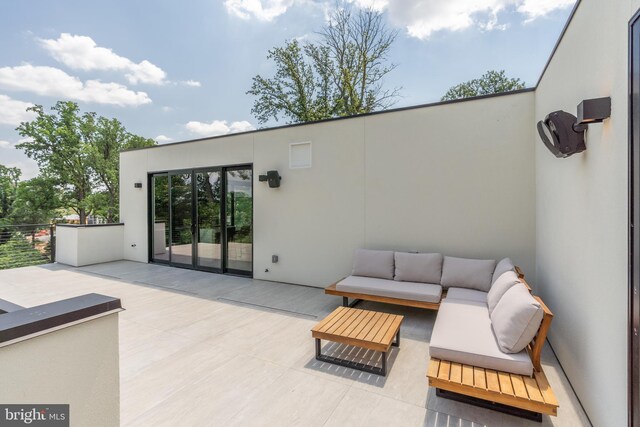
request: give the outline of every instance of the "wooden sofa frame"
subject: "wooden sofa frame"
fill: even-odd
[[[554,315],[541,299],[536,295],[532,296],[539,302],[544,311],[543,319],[535,336],[526,348],[535,370],[532,377],[503,372],[432,358],[429,364],[427,375],[430,386],[435,387],[438,396],[464,402],[539,421],[542,419],[542,414],[557,416],[558,402],[541,367],[541,353]],[[325,288],[325,294],[343,296],[343,306],[352,306],[363,300],[434,310],[438,310],[441,304],[340,291],[336,289],[337,282]],[[516,266],[516,272],[519,278],[531,292],[531,288],[525,280],[522,270]],[[446,292],[444,290],[441,300],[445,298]],[[349,298],[355,299],[349,304]]]

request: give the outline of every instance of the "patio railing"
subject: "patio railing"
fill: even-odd
[[[17,225],[0,225],[0,270],[47,263],[54,262],[55,258],[55,224],[19,224]]]

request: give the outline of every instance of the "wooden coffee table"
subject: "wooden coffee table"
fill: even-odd
[[[316,352],[316,359],[322,361],[385,376],[387,372],[387,355],[391,346],[399,347],[400,341],[400,327],[404,316],[347,307],[338,307],[312,329],[312,336],[315,340]],[[321,354],[321,339],[338,343],[360,347],[382,353],[382,366],[379,367]]]

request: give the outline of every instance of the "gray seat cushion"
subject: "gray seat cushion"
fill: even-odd
[[[514,270],[510,270],[503,273],[500,277],[495,280],[490,289],[487,296],[487,303],[490,316],[495,307],[498,303],[504,294],[513,286],[519,283],[521,283],[517,275]]]
[[[354,254],[353,269],[352,274],[356,276],[362,276],[386,279],[394,279],[394,251],[382,251],[361,249],[357,249]]]
[[[491,286],[493,273],[495,269],[496,264],[495,260],[483,260],[459,258],[445,256],[444,258],[441,285],[446,288],[453,287],[468,288],[488,292]]]
[[[442,268],[443,258],[442,254],[436,253],[411,253],[395,252],[395,275],[394,280],[401,281],[427,283],[440,283]]]
[[[515,271],[515,266],[510,258],[504,258],[499,261],[495,268],[492,278],[492,283],[495,283],[498,278],[504,273],[508,271]]]
[[[490,316],[492,325],[498,344],[503,352],[510,353],[517,353],[521,351],[531,342],[538,330],[544,315],[544,311],[539,302],[532,296],[527,288],[522,283],[518,283],[506,291],[494,309]]]
[[[526,350],[512,354],[508,354],[501,351],[493,332],[486,304],[478,302],[457,300],[446,298],[441,302],[431,337],[429,350],[431,357],[484,368],[524,375],[531,375],[533,371],[533,365]]]
[[[487,293],[482,291],[475,290],[462,288],[457,288],[453,287],[448,289],[446,299],[456,300],[471,301],[482,303],[487,303]]]
[[[442,287],[437,284],[433,284],[409,282],[397,282],[389,280],[358,276],[350,276],[337,283],[336,289],[340,291],[365,294],[386,297],[436,303],[440,302]]]

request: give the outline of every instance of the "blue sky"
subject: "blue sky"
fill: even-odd
[[[197,0],[186,2],[158,0],[115,0],[100,2],[81,0],[7,0],[0,3],[0,164],[19,166],[27,179],[38,173],[35,164],[13,146],[21,139],[14,127],[30,117],[23,111],[29,104],[41,104],[47,109],[60,99],[70,99],[79,103],[83,111],[94,111],[101,115],[119,118],[129,131],[157,140],[162,143],[245,130],[258,126],[257,120],[250,114],[253,98],[246,93],[255,74],[270,76],[273,68],[266,58],[267,50],[292,38],[311,40],[337,2],[329,0]],[[402,86],[401,97],[395,106],[399,107],[437,101],[450,86],[479,76],[489,69],[504,69],[509,76],[522,78],[528,86],[534,86],[571,10],[574,0],[352,0],[353,7],[373,6],[383,13],[387,25],[400,33],[392,49],[391,61],[398,65],[385,81],[389,87]]]

